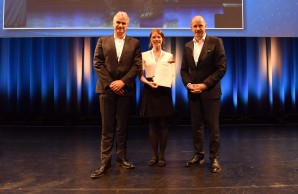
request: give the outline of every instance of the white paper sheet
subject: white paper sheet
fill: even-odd
[[[174,79],[175,75],[175,63],[162,62],[158,64],[155,71],[155,75],[153,79],[155,83],[156,83],[160,86],[169,87],[171,87],[171,85]]]

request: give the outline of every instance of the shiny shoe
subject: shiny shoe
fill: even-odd
[[[187,162],[185,166],[186,167],[192,167],[192,166],[197,164],[201,165],[204,164],[204,157],[201,156],[201,158],[199,155],[195,154],[192,159]]]
[[[135,165],[131,162],[126,159],[122,159],[118,158],[117,160],[116,158],[116,163],[118,164],[124,168],[128,169],[132,169],[135,168]]]
[[[217,173],[221,171],[221,167],[218,159],[214,159],[212,160],[211,161],[211,166],[210,171],[213,173]]]
[[[148,166],[153,166],[158,163],[158,159],[157,158],[153,158],[147,162]]]
[[[101,165],[98,169],[91,174],[91,178],[96,179],[94,178],[98,178],[109,174],[111,170],[111,165]]]

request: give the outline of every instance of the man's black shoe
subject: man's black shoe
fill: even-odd
[[[117,160],[116,158],[116,163],[123,167],[124,168],[131,169],[135,168],[135,165],[131,162],[126,159],[122,159],[118,158]]]
[[[218,159],[212,159],[211,162],[211,166],[210,171],[214,173],[217,173],[221,171],[221,167]]]
[[[111,165],[101,165],[98,169],[91,174],[91,178],[96,179],[94,178],[98,178],[106,175],[109,174],[110,170],[111,172]]]
[[[199,155],[195,154],[192,159],[187,162],[185,166],[186,167],[192,167],[193,165],[200,164],[200,165],[204,164],[204,157],[201,156],[201,158]]]

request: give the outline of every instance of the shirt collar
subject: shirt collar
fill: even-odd
[[[115,33],[114,35],[114,39],[117,40],[115,39],[119,40],[123,40],[124,41],[126,37],[126,35],[122,38],[124,39],[120,39],[115,36]]]
[[[206,33],[205,33],[201,40],[199,42],[194,38],[193,37],[193,42],[198,43],[205,42],[206,37]]]

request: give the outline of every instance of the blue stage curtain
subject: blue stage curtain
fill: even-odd
[[[48,37],[46,38],[4,38],[0,39],[1,64],[0,69],[0,115],[16,115],[20,116],[49,115],[63,117],[68,114],[79,115],[99,115],[98,95],[94,93],[97,78],[93,70],[93,53],[98,37]],[[227,56],[228,70],[222,81],[222,115],[245,115],[296,114],[298,82],[297,58],[298,38],[266,37],[224,37],[223,39]],[[187,93],[181,81],[179,70],[184,44],[192,37],[167,37],[164,49],[173,53],[176,59],[176,80],[173,87],[174,104],[178,112],[182,114],[188,113]],[[133,115],[138,115],[138,107],[140,99],[142,84],[137,80],[137,89],[136,102],[133,108]],[[148,38],[140,38],[143,52],[148,49]]]

